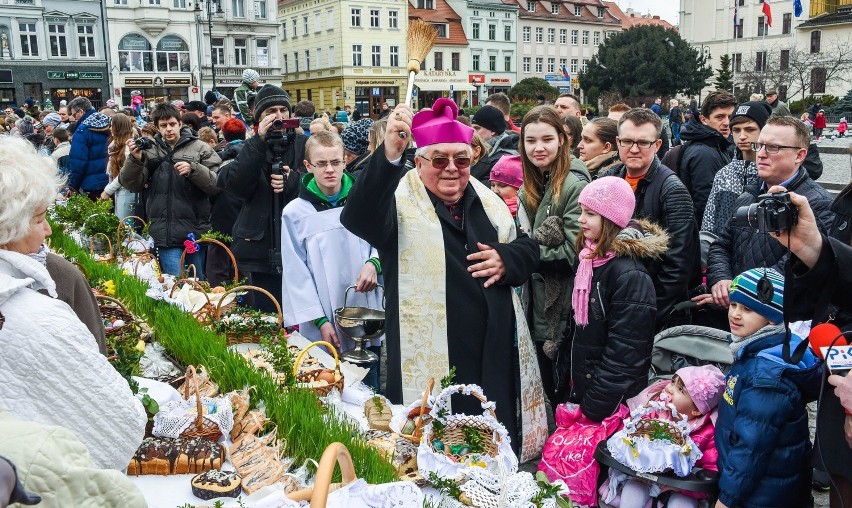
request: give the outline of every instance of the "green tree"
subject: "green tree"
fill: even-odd
[[[832,109],[832,113],[837,115],[846,116],[852,116],[852,89],[850,89],[845,96],[838,100]]]
[[[733,87],[733,75],[731,67],[731,57],[727,54],[722,54],[720,58],[720,67],[716,70],[715,87],[720,90],[731,91]]]
[[[559,90],[552,86],[545,80],[541,78],[524,78],[509,90],[509,95],[513,101],[523,101],[527,100],[532,101],[537,100],[538,96],[543,96],[550,101],[559,95]]]
[[[678,93],[698,94],[714,72],[707,62],[707,58],[681,38],[677,31],[656,26],[636,26],[605,40],[589,63],[588,70],[579,76],[582,88],[587,90],[594,86],[601,90],[616,90],[623,96],[650,96],[655,95],[672,96]]]

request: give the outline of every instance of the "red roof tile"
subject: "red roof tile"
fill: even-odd
[[[448,24],[448,37],[444,38],[440,37],[436,40],[436,44],[445,45],[454,45],[467,46],[468,42],[461,23],[461,16],[444,0],[435,0],[435,9],[418,9],[409,4],[408,15],[409,19],[422,19],[431,23],[444,24]]]
[[[665,20],[661,19],[657,14],[650,17],[646,17],[633,15],[629,15],[623,12],[615,2],[603,1],[607,6],[614,16],[616,16],[621,21],[624,31],[634,26],[655,25],[668,29],[673,29],[677,30],[677,27]]]

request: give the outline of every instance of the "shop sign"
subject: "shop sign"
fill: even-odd
[[[65,79],[65,74],[64,72],[54,71],[47,71],[48,79]]]
[[[163,80],[165,85],[177,85],[190,86],[190,78],[166,78]]]
[[[429,83],[436,84],[443,84],[458,85],[461,90],[469,86],[468,79],[469,75],[463,75],[459,72],[453,71],[422,71],[417,77],[415,83],[420,84],[425,84]]]
[[[394,80],[356,80],[355,83],[356,86],[378,86],[387,85],[396,86],[397,82]],[[347,90],[351,90],[353,87],[347,87]]]
[[[474,84],[484,84],[485,82],[485,75],[483,74],[469,74],[468,78],[468,82]]]
[[[103,79],[103,73],[99,72],[80,72],[79,74],[79,78],[82,79],[99,80]]]
[[[75,80],[79,79],[98,80],[103,79],[103,73],[99,72],[85,72],[69,71],[65,72],[61,71],[47,71],[48,79],[58,79]]]
[[[512,81],[508,78],[491,78],[490,81],[491,84],[510,84],[511,82]]]
[[[134,86],[132,85],[141,86],[150,86],[152,83],[152,78],[125,78],[124,82],[126,86]]]
[[[242,80],[240,79],[217,79],[217,84],[222,85],[238,85],[242,84]],[[264,79],[260,79],[259,82],[262,85],[267,83],[268,82]]]
[[[372,87],[371,91],[371,95],[374,97],[380,97],[381,95],[381,88],[379,87]]]
[[[425,71],[421,71],[420,75],[424,77],[432,77],[453,78],[458,76],[458,71],[442,70],[427,70]]]
[[[76,80],[80,77],[78,72],[74,71],[68,71],[70,72],[65,72],[64,75],[66,80]]]

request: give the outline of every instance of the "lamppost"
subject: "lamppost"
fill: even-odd
[[[700,48],[700,54],[703,58],[703,64],[707,65],[707,61],[712,58],[710,51],[711,49],[709,45],[699,44],[700,45],[694,46],[696,49]],[[699,90],[698,99],[698,104],[701,105],[701,90]]]
[[[215,65],[216,59],[213,54],[213,48],[212,44],[213,40],[212,31],[212,20],[214,15],[220,15],[224,14],[221,4],[218,0],[197,0],[194,10],[199,21],[201,20],[201,3],[205,4],[206,19],[208,27],[208,39],[211,55],[212,90],[216,91],[216,67]]]

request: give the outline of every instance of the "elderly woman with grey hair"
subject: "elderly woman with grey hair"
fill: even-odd
[[[38,155],[32,146],[18,138],[0,137],[0,316],[0,410],[19,419],[63,427],[72,432],[86,447],[95,466],[106,469],[125,469],[143,438],[146,421],[145,411],[124,380],[101,353],[91,333],[67,304],[57,298],[56,284],[48,271],[42,246],[51,229],[46,219],[47,208],[54,200],[63,183],[51,158]]]

